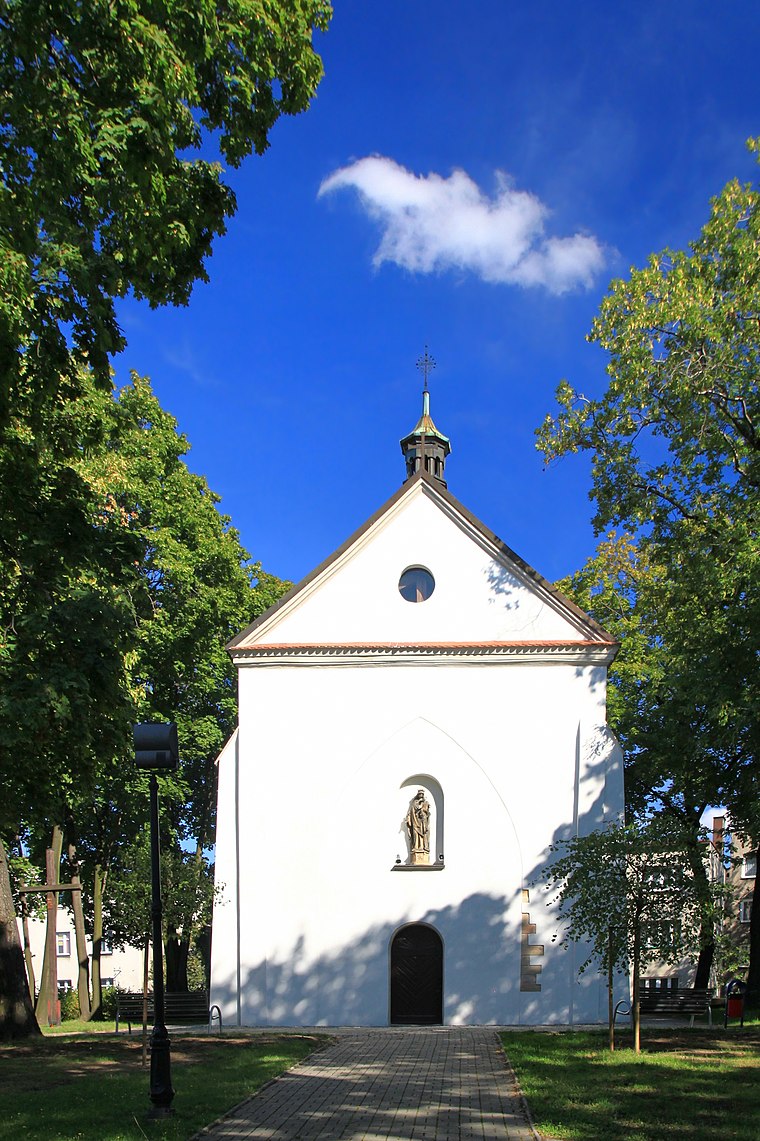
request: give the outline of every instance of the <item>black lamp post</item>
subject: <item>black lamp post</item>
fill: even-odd
[[[173,1113],[172,1102],[175,1093],[171,1081],[170,1041],[165,1022],[161,887],[157,772],[175,771],[179,760],[177,732],[175,723],[158,724],[144,723],[133,726],[136,767],[150,771],[150,813],[152,896],[151,912],[152,920],[154,1009],[154,1023],[151,1038],[150,1096],[153,1105],[151,1116],[160,1117]]]

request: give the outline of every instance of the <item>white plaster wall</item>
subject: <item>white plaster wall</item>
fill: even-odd
[[[536,1023],[602,1019],[605,1011],[603,985],[589,972],[578,981],[574,956],[552,944],[557,922],[538,884],[551,844],[616,817],[622,809],[622,768],[605,724],[605,666],[584,665],[580,648],[576,663],[508,658],[464,661],[438,656],[420,660],[328,658],[290,664],[257,658],[240,661],[240,730],[221,757],[212,966],[213,1001],[222,1005],[226,1021],[248,1024],[387,1024],[389,1012],[389,947],[395,931],[406,922],[432,923],[444,941],[444,1016],[448,1023]],[[598,634],[514,565],[460,513],[420,480],[342,554],[250,634],[251,644],[448,643],[597,640]],[[396,857],[406,858],[403,818],[416,784],[442,790],[435,827],[443,830],[443,870],[394,871]],[[531,942],[545,945],[540,993],[519,991],[522,889],[530,890]],[[410,604],[398,592],[399,575],[413,564],[429,568],[437,585],[427,602]]]
[[[388,950],[394,931],[405,922],[429,922],[444,940],[444,1015],[448,1023],[528,1023],[600,1019],[604,1012],[603,990],[592,975],[577,981],[573,956],[552,946],[556,925],[536,883],[552,842],[599,825],[610,810],[607,774],[612,753],[596,727],[604,722],[604,670],[567,665],[506,664],[295,666],[251,665],[240,669],[241,722],[237,744],[221,757],[217,880],[221,889],[214,916],[212,988],[228,1022],[237,1019],[237,944],[241,949],[241,1018],[242,1024],[386,1024],[388,1020]],[[404,782],[426,773],[440,784],[444,797],[445,867],[442,871],[392,871],[397,854],[405,859],[400,809],[415,790],[399,791]],[[531,886],[531,919],[539,928],[530,941],[546,945],[540,993],[519,992],[521,889]],[[236,790],[239,808],[240,917],[238,926],[234,830]]]
[[[465,519],[445,513],[424,483],[418,483],[408,494],[320,579],[280,612],[271,626],[264,625],[254,640],[266,644],[296,643],[476,641],[578,639],[578,627],[539,599],[530,583],[484,547]],[[436,590],[423,605],[407,603],[398,592],[399,577],[406,568],[418,565],[428,568],[435,578]]]

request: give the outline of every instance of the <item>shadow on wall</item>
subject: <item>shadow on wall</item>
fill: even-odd
[[[494,562],[487,571],[486,577],[492,596],[489,601],[492,605],[497,603],[505,610],[517,609],[521,606],[520,595],[524,594],[525,588],[518,578],[506,568]]]
[[[475,893],[459,905],[428,911],[413,921],[428,924],[441,934],[444,946],[444,1024],[453,1025],[564,1023],[575,1020],[596,1020],[600,1007],[596,994],[583,1000],[583,1011],[574,1008],[593,980],[585,979],[578,987],[566,952],[552,949],[552,962],[545,965],[540,994],[520,992],[520,924],[522,901],[516,899],[510,909],[505,898]],[[242,971],[241,1021],[243,1025],[301,1026],[362,1025],[381,1026],[389,1024],[389,954],[392,937],[401,925],[376,925],[338,951],[310,960],[305,952],[305,939],[299,939],[287,961],[271,960],[246,967]],[[235,1024],[238,1015],[234,986],[216,986],[211,1000],[224,1008],[226,1024]]]
[[[390,944],[397,929],[409,922],[428,924],[440,934],[444,947],[444,1022],[449,1025],[524,1024],[566,1024],[603,1021],[606,1016],[604,980],[593,967],[579,977],[576,968],[588,955],[584,947],[561,948],[561,925],[555,909],[541,882],[543,869],[553,857],[547,849],[521,883],[514,867],[504,867],[504,894],[473,891],[462,900],[440,908],[400,913],[394,920],[374,925],[333,951],[312,958],[303,935],[286,954],[246,963],[244,940],[241,979],[241,1021],[243,1025],[320,1026],[340,1025],[383,1026],[389,1022],[389,972]],[[582,835],[601,826],[609,816],[605,786],[615,740],[604,730],[576,760],[591,794],[576,801],[577,829]],[[537,928],[530,941],[544,947],[535,961],[541,966],[539,991],[521,991],[521,928],[524,909]],[[225,982],[215,977],[212,1002],[221,1005],[228,1026],[237,1022],[237,996],[233,971]],[[575,835],[576,824],[573,820],[558,824],[550,833],[554,844]],[[260,915],[258,923],[276,922],[276,916]],[[322,916],[322,930],[330,924],[329,914]],[[529,887],[529,900],[523,899],[522,886]],[[473,880],[477,880],[479,869],[473,861]],[[334,940],[339,943],[340,916]],[[350,910],[351,899],[344,899],[343,906]]]
[[[444,946],[444,1019],[446,1023],[497,1022],[505,1020],[507,1009],[516,1008],[519,983],[519,913],[507,916],[508,906],[504,898],[475,893],[457,905],[433,909],[411,919],[404,917],[398,924],[378,924],[333,953],[324,954],[311,961],[306,955],[304,938],[299,939],[287,961],[268,960],[242,969],[242,1023],[253,1025],[387,1025],[389,1020],[389,948],[395,932],[407,922],[428,924],[440,933]],[[236,1020],[236,995],[233,986],[216,987],[212,1001],[223,1006],[227,1022]]]
[[[552,834],[551,847],[560,846],[560,851],[545,850],[545,858],[525,873],[531,919],[543,933],[546,951],[541,979],[543,993],[528,998],[524,1011],[524,1022],[535,1024],[538,1011],[545,1011],[550,1002],[548,991],[556,996],[564,993],[567,997],[567,1023],[606,1023],[608,1015],[607,976],[598,959],[593,959],[581,975],[578,968],[589,958],[591,947],[585,942],[572,943],[567,947],[561,946],[566,927],[554,898],[556,892],[547,890],[545,872],[562,856],[561,845],[577,835],[586,835],[611,823],[619,823],[622,817],[623,793],[623,759],[618,740],[607,725],[599,726],[597,736],[587,744],[587,752],[583,758],[578,753],[577,764],[583,763],[587,784],[598,789],[597,795],[584,803],[575,802],[576,822],[557,827]],[[629,979],[623,974],[616,974],[614,1000],[627,997]],[[551,1022],[552,1018],[544,1017],[540,1021]]]

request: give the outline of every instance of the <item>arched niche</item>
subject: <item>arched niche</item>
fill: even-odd
[[[444,796],[440,783],[429,773],[418,773],[405,778],[398,791],[398,797],[400,832],[399,845],[401,849],[402,866],[411,866],[411,851],[406,821],[410,805],[418,791],[422,790],[430,807],[430,862],[428,866],[441,866],[444,861]]]

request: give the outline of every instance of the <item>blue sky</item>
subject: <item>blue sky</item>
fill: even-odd
[[[309,112],[275,126],[269,152],[229,174],[239,209],[208,263],[210,283],[196,286],[187,308],[155,311],[128,299],[119,308],[129,347],[115,362],[119,384],[134,370],[150,376],[158,396],[190,440],[189,466],[209,480],[251,554],[273,573],[298,581],[334,549],[402,484],[404,469],[398,441],[414,427],[420,411],[421,376],[414,365],[427,346],[437,365],[430,383],[432,418],[453,443],[446,474],[450,491],[537,570],[553,580],[578,568],[594,550],[587,459],[571,459],[545,470],[533,438],[563,377],[589,395],[602,391],[606,356],[584,339],[610,281],[663,247],[681,248],[699,235],[711,197],[732,177],[754,180],[756,168],[743,143],[760,129],[760,7],[747,1],[526,4],[502,0],[387,0],[381,5],[338,0],[331,27],[318,41],[326,75]]]

